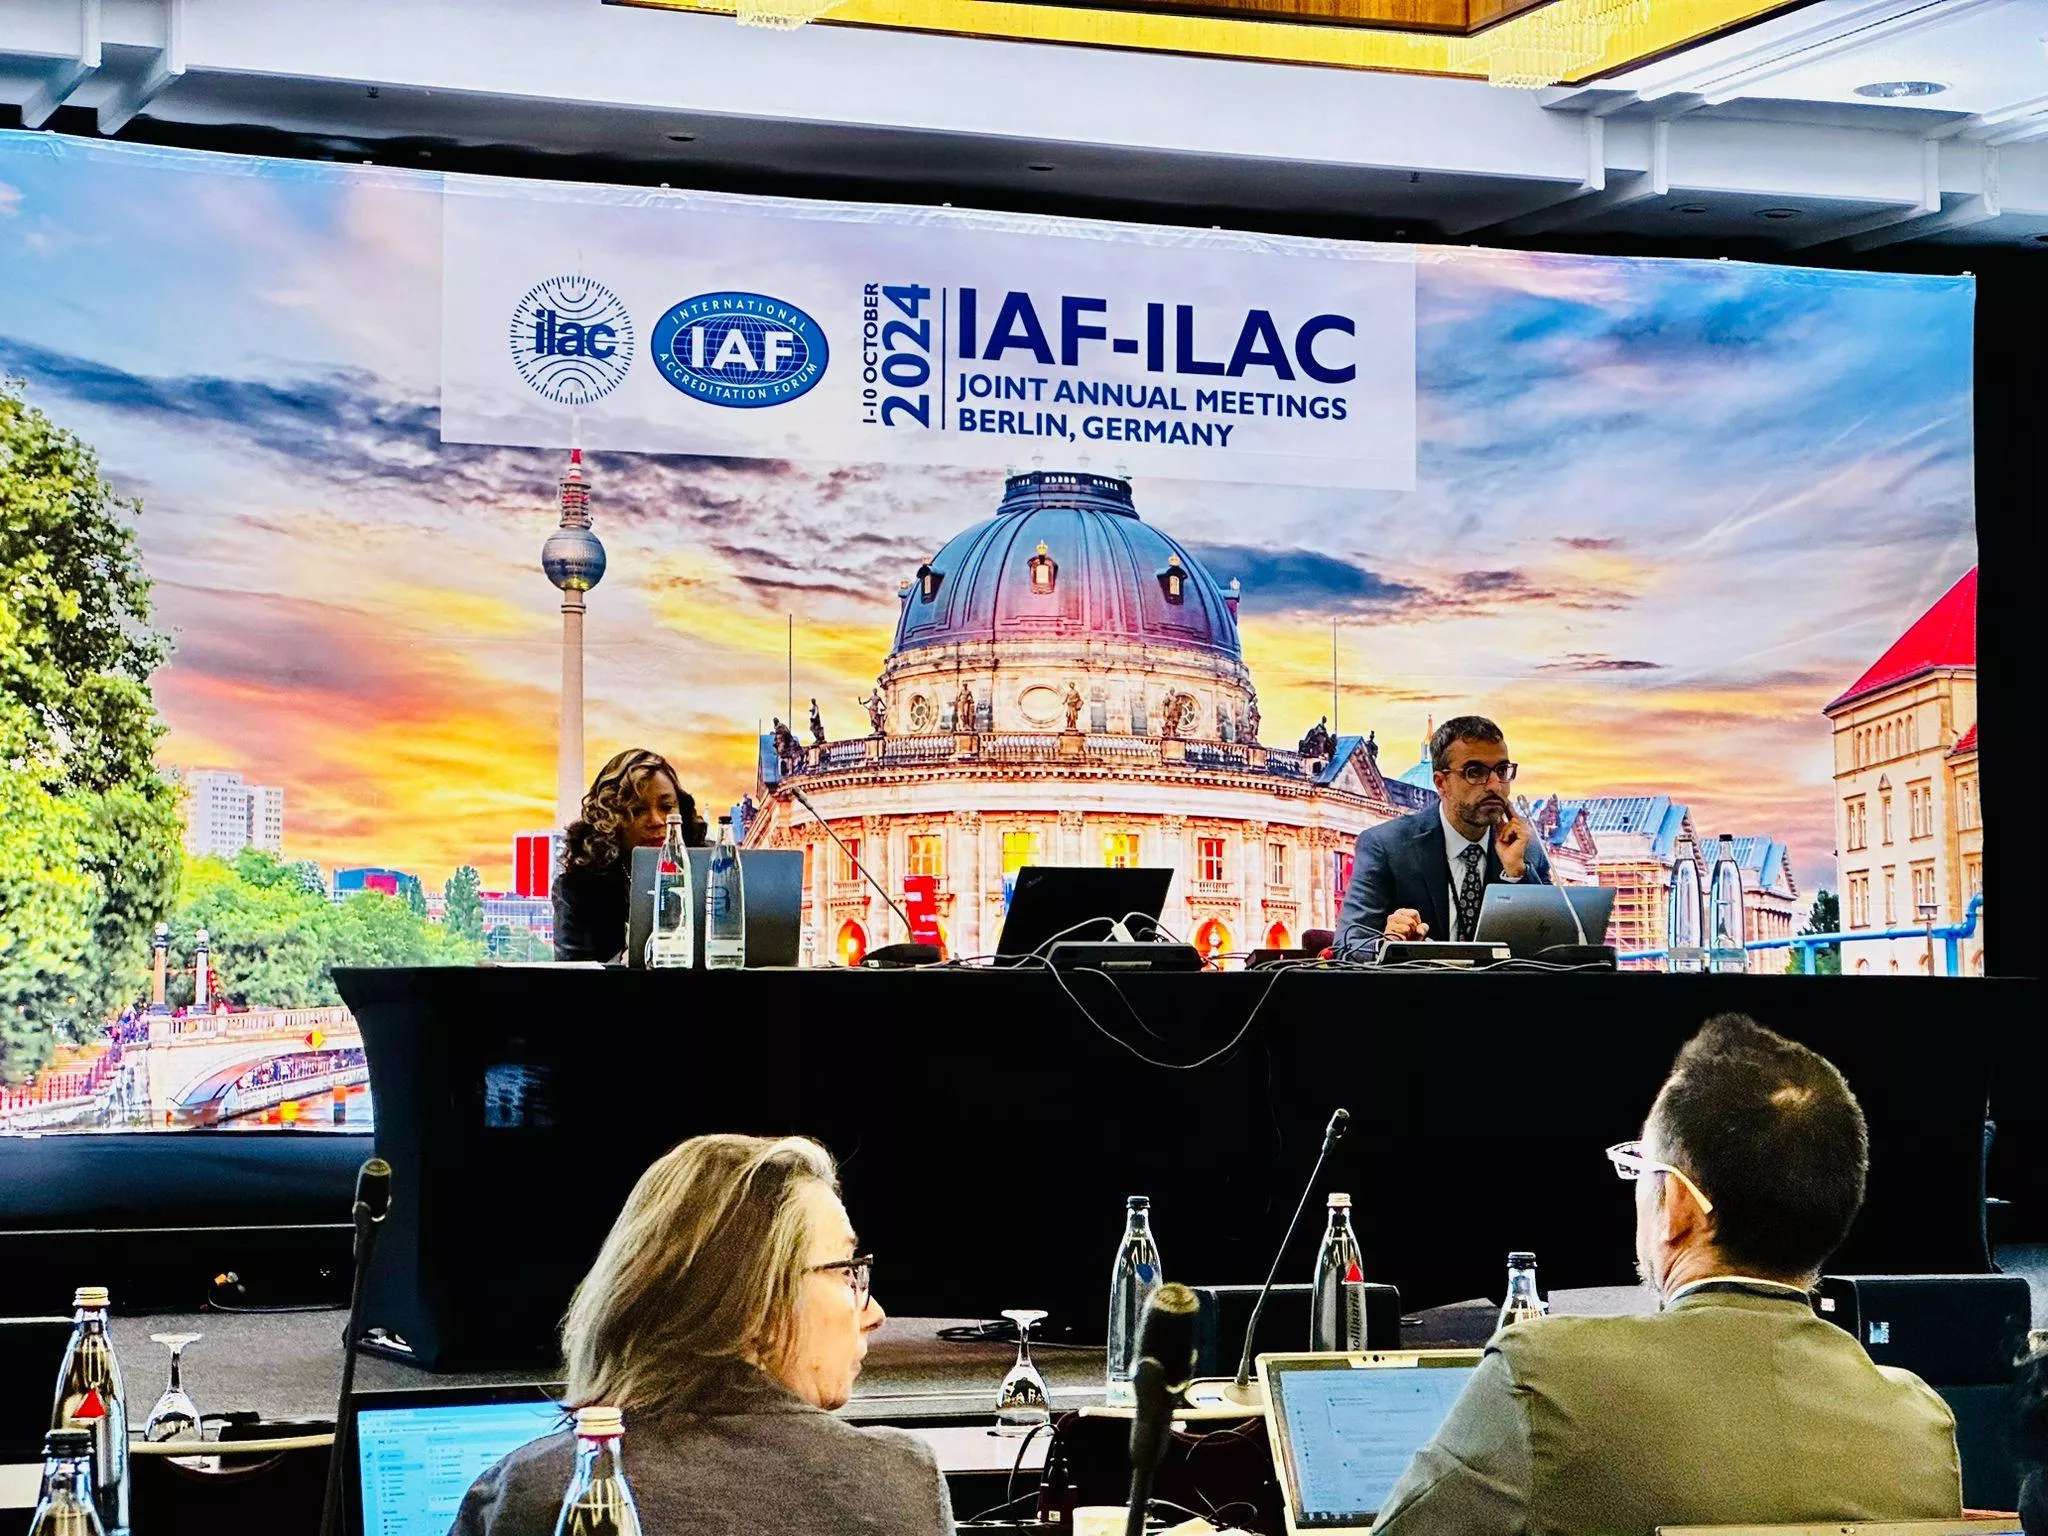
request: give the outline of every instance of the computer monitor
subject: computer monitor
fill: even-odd
[[[478,1476],[519,1446],[569,1427],[571,1422],[550,1387],[526,1384],[496,1387],[411,1390],[355,1394],[351,1414],[356,1457],[355,1496],[349,1500],[351,1536],[446,1536],[467,1491]]]
[[[1506,944],[1515,959],[1540,959],[1544,951],[1557,947],[1604,944],[1616,889],[1602,886],[1497,884],[1486,886],[1474,939]]]
[[[1367,1532],[1414,1454],[1434,1436],[1480,1363],[1482,1350],[1446,1350],[1261,1355],[1257,1364],[1268,1402],[1267,1424],[1275,1468],[1279,1470],[1288,1536],[1304,1532]]]
[[[1100,941],[1110,938],[1113,925],[1123,921],[1135,939],[1150,940],[1158,936],[1157,926],[1173,876],[1172,869],[1026,866],[1018,870],[996,951],[999,958],[1012,960],[1037,954],[1053,940]]]

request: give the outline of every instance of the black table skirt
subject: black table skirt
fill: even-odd
[[[1632,1276],[1631,1203],[1601,1151],[1634,1134],[1679,1045],[1708,1015],[1735,1008],[1824,1052],[1842,1068],[1864,1104],[1873,1136],[1868,1201],[1833,1271],[1981,1271],[1984,1119],[1994,1072],[2019,1073],[2036,987],[2029,981],[1898,978],[1290,972],[1068,979],[1021,972],[679,972],[490,967],[343,971],[337,979],[365,1034],[377,1104],[377,1148],[396,1168],[395,1207],[373,1272],[370,1317],[445,1366],[547,1357],[568,1296],[641,1169],[677,1140],[709,1130],[817,1136],[840,1158],[847,1201],[885,1306],[905,1315],[985,1315],[1025,1305],[1099,1332],[1126,1194],[1147,1193],[1167,1275],[1195,1284],[1261,1280],[1334,1106],[1354,1116],[1322,1186],[1351,1193],[1369,1279],[1397,1284],[1409,1309],[1497,1291],[1509,1249],[1534,1249],[1546,1287],[1617,1285]],[[1319,1193],[1281,1275],[1306,1280],[1321,1227]]]

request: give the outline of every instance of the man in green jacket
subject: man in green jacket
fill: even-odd
[[[1535,1319],[1500,1332],[1434,1440],[1415,1456],[1374,1525],[1385,1536],[1644,1536],[1661,1526],[1958,1518],[1962,1493],[1952,1414],[1940,1398],[1911,1372],[1874,1365],[1854,1336],[1813,1315],[1807,1293],[1861,1207],[1867,1163],[1867,1131],[1860,1107],[1838,1070],[1822,1057],[1738,1014],[1712,1018],[1682,1050],[1636,1141],[1609,1150],[1619,1175],[1635,1182],[1637,1269],[1661,1301],[1655,1315]]]

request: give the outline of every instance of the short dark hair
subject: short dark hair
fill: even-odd
[[[1501,745],[1505,738],[1499,726],[1487,718],[1475,715],[1452,717],[1436,729],[1430,739],[1430,754],[1433,768],[1440,771],[1448,769],[1451,749],[1459,740]]]
[[[1868,1137],[1864,1114],[1840,1071],[1822,1056],[1738,1013],[1712,1017],[1680,1051],[1651,1115],[1666,1157],[1697,1183],[1712,1203],[1713,1243],[1734,1268],[1772,1279],[1816,1272],[1842,1241],[1862,1204],[1868,1163]]]

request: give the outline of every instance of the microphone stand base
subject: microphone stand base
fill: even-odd
[[[1188,1405],[1197,1410],[1220,1411],[1239,1410],[1249,1416],[1266,1412],[1267,1400],[1262,1384],[1253,1378],[1241,1386],[1232,1378],[1201,1378],[1190,1383],[1185,1394]]]

